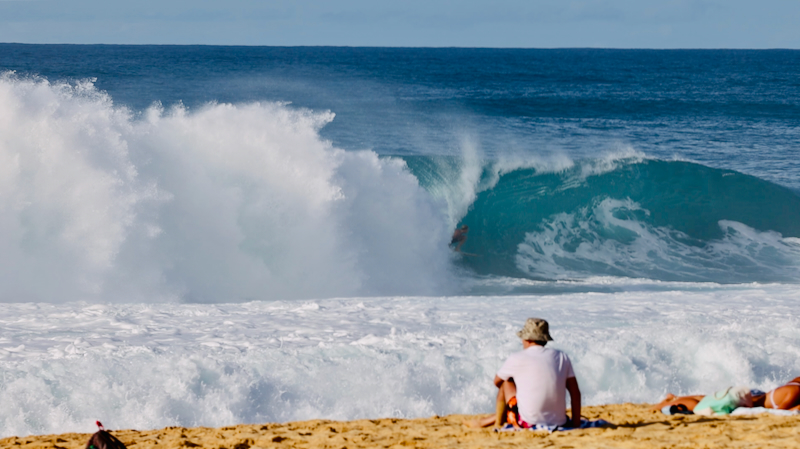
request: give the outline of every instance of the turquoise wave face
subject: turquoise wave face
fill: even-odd
[[[473,201],[459,223],[469,225],[469,238],[460,250],[475,255],[463,257],[460,263],[480,274],[547,279],[577,279],[595,276],[618,276],[673,281],[707,281],[720,283],[796,281],[800,276],[800,197],[788,189],[755,177],[728,170],[720,170],[689,162],[631,159],[608,162],[593,160],[580,161],[563,170],[547,172],[535,168],[519,169],[493,177],[492,164],[484,166]],[[457,162],[419,158],[407,160],[409,167],[434,194],[441,189],[440,183],[454,182]]]

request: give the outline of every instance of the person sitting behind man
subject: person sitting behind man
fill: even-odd
[[[516,333],[522,339],[523,351],[512,354],[505,362],[495,376],[494,382],[498,389],[496,415],[465,423],[471,427],[486,427],[496,424],[500,426],[507,421],[515,427],[529,428],[536,425],[581,427],[581,393],[569,358],[564,352],[544,347],[548,342],[553,340],[549,333],[549,326],[546,320],[535,318],[528,318],[523,329]],[[566,412],[566,391],[570,393],[572,418],[568,419]]]

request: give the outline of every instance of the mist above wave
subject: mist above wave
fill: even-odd
[[[112,99],[89,83],[52,83],[42,79],[23,79],[8,73],[0,77],[0,261],[0,301],[56,301],[79,300],[130,301],[237,301],[245,299],[296,298],[396,294],[434,294],[446,289],[450,280],[447,221],[440,205],[421,188],[400,159],[380,158],[372,151],[344,152],[319,137],[318,130],[333,119],[333,114],[294,109],[276,103],[210,104],[191,112],[179,105],[166,111],[157,104],[137,116],[113,104]]]

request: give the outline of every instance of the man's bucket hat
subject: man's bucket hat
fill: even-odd
[[[553,341],[553,339],[549,333],[549,325],[546,320],[539,318],[528,318],[523,328],[516,333],[521,339],[529,341]]]

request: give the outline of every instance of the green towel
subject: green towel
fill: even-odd
[[[703,415],[722,414],[729,414],[741,405],[746,403],[746,398],[750,390],[746,387],[730,387],[725,390],[717,392],[711,395],[707,395],[698,403],[694,409],[694,413]]]

